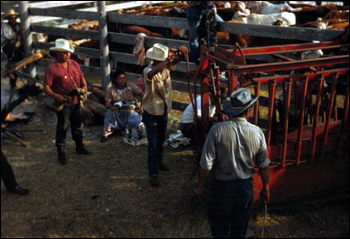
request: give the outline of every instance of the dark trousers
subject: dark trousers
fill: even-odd
[[[245,238],[247,228],[249,220],[254,199],[253,192],[253,183],[251,178],[246,180],[236,181],[224,181],[214,180],[211,187],[211,193],[208,210],[208,216],[211,227],[212,234],[214,238]]]
[[[15,47],[15,41],[11,41],[11,39],[3,48],[3,52],[7,55],[8,61],[8,65],[15,63],[23,59],[24,57],[24,51],[23,47],[18,47],[20,48]],[[14,71],[10,77],[10,85],[12,89],[15,89],[18,76]]]
[[[159,177],[159,166],[163,159],[163,145],[165,141],[167,125],[168,117],[168,113],[166,108],[162,116],[157,116],[149,114],[146,110],[144,113],[144,119],[146,127],[147,132],[148,144],[148,163],[149,175],[152,177]]]
[[[11,166],[8,162],[6,157],[1,150],[1,179],[2,179],[7,190],[10,190],[18,186],[18,182],[17,184],[16,179]]]
[[[70,121],[72,137],[76,144],[77,149],[78,148],[82,148],[83,146],[83,130],[82,111],[81,107],[78,103],[77,105],[66,107],[63,108],[63,110],[57,112],[57,116],[58,120],[56,134],[56,146],[57,148],[61,148],[65,146],[66,144],[66,136],[68,128],[69,123]]]
[[[208,19],[209,21],[209,35],[208,37],[207,20],[207,12],[206,8],[198,7],[189,7],[186,12],[189,26],[189,42],[191,53],[191,61],[196,62],[200,56],[200,39],[205,38],[210,47],[216,45],[217,41],[216,34],[217,33],[216,24],[215,13],[212,5],[209,9]]]

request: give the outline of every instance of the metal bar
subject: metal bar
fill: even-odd
[[[307,68],[311,66],[317,67],[318,66],[333,66],[337,64],[345,64],[349,62],[349,55],[342,55],[344,56],[327,57],[316,59],[307,60],[292,62],[282,62],[266,64],[253,65],[243,66],[235,66],[235,73],[237,74],[248,73],[257,73],[274,71],[278,71],[282,69],[285,70],[293,70],[303,68]]]
[[[257,125],[258,125],[259,117],[259,100],[257,100],[254,107],[254,124]],[[259,81],[254,87],[255,89],[255,96],[259,98],[260,92],[261,85]]]
[[[202,116],[202,120],[205,132],[208,132],[209,128],[209,77],[207,76],[206,75],[202,82],[201,91],[201,98]]]
[[[218,96],[216,98],[217,103],[217,107],[216,111],[218,112],[220,116],[219,117],[223,116],[222,115],[221,108],[222,99],[221,101],[221,87],[220,72],[220,68],[218,67],[216,67],[217,85],[217,92]],[[222,118],[218,120],[221,122],[223,122],[223,118]]]
[[[345,123],[347,119],[348,121],[349,115],[349,72],[347,75],[347,91],[345,100],[344,105],[344,113],[343,122]]]
[[[330,100],[327,111],[327,116],[326,120],[324,133],[323,140],[322,148],[321,153],[321,160],[325,159],[324,158],[327,144],[328,141],[329,129],[331,118],[333,111],[334,104],[336,95],[336,88],[337,80],[339,76],[335,73],[334,75],[333,73],[332,80],[331,93]]]
[[[316,156],[316,152],[317,134],[317,129],[319,117],[321,103],[323,86],[324,82],[324,77],[323,75],[319,75],[319,80],[317,94],[316,104],[315,106],[316,108],[314,117],[313,128],[312,142],[311,149],[311,160],[312,164],[315,160]]]
[[[306,107],[306,101],[308,90],[308,84],[309,80],[307,76],[304,76],[303,79],[304,83],[304,87],[301,104],[300,103],[301,108],[300,113],[300,122],[298,132],[298,141],[297,150],[296,165],[300,165],[300,161],[302,148],[302,141],[303,135],[304,123]]]
[[[284,142],[283,142],[282,161],[282,168],[285,168],[286,166],[287,149],[288,145],[288,135],[289,119],[289,115],[291,99],[292,83],[291,79],[288,79],[286,83],[287,84],[286,95],[285,101],[284,104],[284,123],[283,136]]]
[[[275,107],[275,102],[276,86],[276,82],[275,80],[271,80],[269,86],[269,107],[268,120],[267,145],[268,149],[269,147],[271,142],[272,130],[273,115]]]
[[[325,41],[327,42],[317,43],[296,44],[286,45],[262,47],[252,47],[244,49],[241,49],[245,56],[246,55],[253,56],[257,55],[274,54],[283,53],[296,52],[314,50],[323,49],[327,49],[340,48],[345,45],[344,44],[340,44],[336,42],[332,41]],[[232,49],[227,51],[232,52]]]
[[[271,55],[279,59],[290,62],[294,62],[297,61],[293,59],[279,54],[273,54]]]
[[[291,77],[293,81],[295,81],[299,79],[299,75],[284,75],[280,76],[277,76],[273,77],[269,76],[265,77],[253,78],[254,82],[261,81],[261,84],[265,84],[270,82],[272,80],[276,80],[276,83],[280,83]],[[305,73],[302,75],[310,77],[308,78],[310,79],[314,79],[318,74],[322,74],[326,77],[327,77],[336,72],[340,75],[345,75],[349,70],[349,68],[341,68],[339,69],[335,69],[323,71],[319,71],[316,73]],[[246,82],[240,85],[243,87],[244,87],[252,83],[248,82]]]

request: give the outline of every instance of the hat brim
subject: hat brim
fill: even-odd
[[[17,16],[20,14],[18,13],[12,13],[14,14],[9,14],[4,16],[4,19],[6,19],[11,16]]]
[[[63,52],[67,52],[74,53],[74,50],[67,49],[65,48],[61,48],[51,47],[50,50],[51,51]]]
[[[253,106],[253,104],[260,98],[258,97],[251,97],[253,98],[250,103],[245,105],[246,106],[240,107],[235,107],[235,108],[231,106],[231,102],[230,98],[226,99],[223,104],[223,113],[226,115],[235,116],[239,115],[245,111],[246,110]]]
[[[149,49],[146,53],[146,58],[148,58],[154,60],[160,61],[164,61],[166,60],[168,56],[164,57],[165,58],[154,57],[153,52],[154,47],[153,49],[153,47]]]

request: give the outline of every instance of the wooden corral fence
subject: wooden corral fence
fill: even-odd
[[[119,63],[123,63],[137,65],[136,60],[132,54],[119,52],[109,51],[109,43],[133,45],[135,40],[136,36],[127,34],[112,32],[108,32],[107,27],[108,24],[121,24],[170,28],[189,29],[187,19],[166,17],[119,14],[112,11],[116,10],[136,7],[148,4],[157,4],[165,1],[138,1],[106,6],[106,1],[96,1],[97,7],[74,10],[58,8],[59,7],[78,5],[93,2],[91,1],[44,2],[36,3],[30,3],[27,1],[19,1],[19,7],[1,5],[2,13],[11,8],[19,11],[22,26],[25,31],[25,44],[26,54],[28,55],[34,50],[42,49],[47,50],[54,45],[51,43],[45,43],[33,42],[32,37],[33,32],[96,40],[100,41],[99,49],[93,49],[81,47],[76,47],[75,54],[97,59],[100,59],[100,67],[93,67],[81,66],[85,75],[102,76],[102,85],[105,89],[110,80],[110,74],[112,70],[110,66],[110,60]],[[218,31],[236,34],[242,34],[263,37],[309,41],[317,40],[320,41],[329,41],[341,36],[345,32],[342,30],[325,30],[310,28],[304,28],[268,26],[261,26],[245,24],[238,24],[223,22],[218,22]],[[37,24],[39,20],[36,16],[54,19],[61,18],[72,19],[99,20],[99,31],[89,30],[78,30],[65,28],[44,26]],[[170,47],[174,47],[182,45],[189,46],[188,41],[147,37],[145,43],[147,48],[151,47],[154,43],[160,43]],[[47,59],[42,59],[35,63],[39,78],[42,78],[47,66],[52,62]],[[173,81],[173,89],[183,92],[188,92],[188,87],[187,83]],[[187,105],[181,102],[174,102],[173,108],[177,110],[183,111]],[[141,76],[133,73],[127,73],[129,81],[135,81]],[[176,71],[181,72],[186,72],[186,64],[183,62],[177,66]],[[35,66],[30,67],[32,77],[36,76]],[[190,64],[190,70],[196,70],[195,64]],[[29,24],[29,17],[36,20]],[[265,102],[268,102],[267,97]]]

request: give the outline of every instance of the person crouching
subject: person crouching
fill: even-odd
[[[139,126],[142,119],[140,112],[141,110],[137,111],[138,107],[136,104],[138,96],[142,99],[144,94],[140,88],[134,84],[127,81],[124,71],[117,71],[112,77],[112,84],[107,91],[105,104],[108,109],[104,121],[104,131],[101,140],[102,144],[108,140],[108,136],[112,134],[114,130],[123,130],[127,128],[131,129]]]

